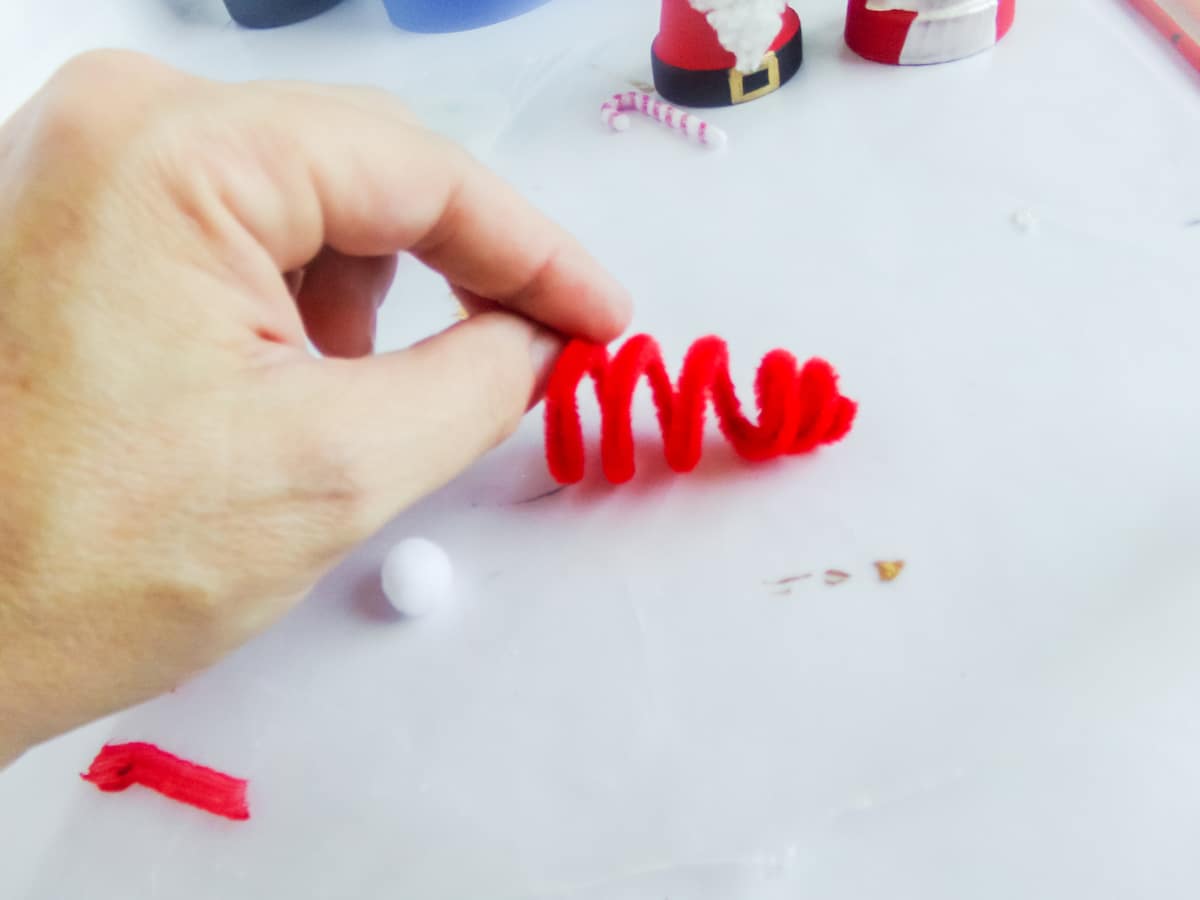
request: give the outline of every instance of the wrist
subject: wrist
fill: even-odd
[[[11,664],[11,647],[0,642],[0,772],[15,762],[37,742],[29,739],[29,717],[27,711],[22,709],[21,697],[28,692],[21,688],[19,680],[12,677]]]
[[[24,753],[28,748],[14,741],[10,743],[7,735],[0,733],[0,772],[7,768],[17,761]]]
[[[6,592],[6,580],[0,572],[0,770],[5,769],[40,741],[35,738],[39,706],[26,652],[33,642],[27,632],[21,628],[18,616],[10,603],[6,606],[5,596],[16,596],[16,592]]]

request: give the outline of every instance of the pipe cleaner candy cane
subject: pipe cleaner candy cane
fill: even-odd
[[[635,90],[616,94],[601,106],[601,120],[615,131],[627,131],[631,125],[630,112],[639,112],[680,133],[692,141],[714,149],[720,149],[728,143],[727,134],[721,129],[694,115],[641,91]]]
[[[648,335],[633,336],[611,359],[606,347],[575,339],[567,345],[552,372],[546,390],[545,441],[548,466],[554,478],[563,484],[579,482],[584,474],[584,442],[576,395],[580,383],[587,375],[593,379],[602,419],[601,457],[605,475],[611,483],[625,483],[635,475],[635,460],[631,413],[634,390],[644,376],[649,382],[657,410],[667,463],[680,473],[692,471],[700,461],[707,406],[711,398],[721,430],[740,457],[753,462],[812,452],[820,446],[840,441],[851,429],[858,406],[839,392],[836,373],[825,360],[811,359],[801,367],[793,355],[784,350],[773,350],[761,361],[754,386],[759,412],[757,423],[744,416],[730,374],[726,342],[713,336],[698,339],[687,352],[679,379],[673,386],[657,343]]]

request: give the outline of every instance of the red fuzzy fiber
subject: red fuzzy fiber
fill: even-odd
[[[635,473],[631,410],[634,391],[643,375],[649,381],[657,409],[666,459],[672,469],[682,473],[694,470],[701,457],[706,409],[710,396],[723,434],[742,458],[756,463],[781,456],[804,454],[843,438],[853,425],[857,404],[838,393],[836,373],[827,362],[814,358],[800,368],[794,356],[783,350],[772,350],[760,363],[755,384],[759,423],[752,422],[743,414],[730,376],[727,345],[718,337],[708,336],[696,341],[687,352],[677,387],[672,384],[657,343],[647,335],[634,336],[610,359],[606,347],[577,340],[567,345],[548,381],[545,414],[546,457],[553,477],[561,484],[577,483],[584,477],[584,444],[576,394],[580,382],[589,374],[594,381],[602,418],[602,462],[605,475],[611,483],[627,483]]]
[[[81,777],[103,791],[112,792],[123,791],[135,783],[154,790],[173,800],[193,806],[212,814],[236,820],[245,820],[250,818],[245,796],[247,782],[178,758],[149,743],[129,743],[117,745],[106,745]]]

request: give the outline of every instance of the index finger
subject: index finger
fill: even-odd
[[[454,144],[415,124],[396,103],[377,91],[310,89],[299,86],[260,86],[243,109],[244,125],[254,137],[249,150],[259,156],[272,196],[265,214],[238,200],[244,191],[225,191],[222,195],[240,207],[232,210],[285,272],[305,264],[326,244],[347,255],[379,256],[408,250],[463,291],[497,302],[558,331],[606,342],[618,336],[628,324],[632,308],[627,292],[568,234],[535,209],[512,188]]]

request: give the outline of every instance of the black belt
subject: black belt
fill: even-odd
[[[793,77],[801,66],[803,58],[802,32],[799,25],[795,34],[781,49],[768,53],[759,69],[752,73],[744,74],[736,68],[725,70],[694,70],[677,67],[663,62],[651,51],[655,87],[666,100],[685,106],[698,107],[717,107],[741,104],[773,92]]]

